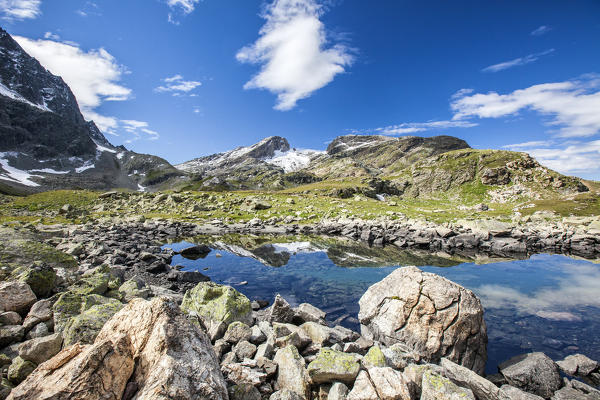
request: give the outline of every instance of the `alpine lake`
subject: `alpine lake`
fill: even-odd
[[[360,331],[358,318],[359,300],[369,286],[381,280],[395,269],[404,266],[413,265],[451,280],[471,290],[480,298],[484,308],[488,334],[488,360],[486,370],[488,374],[497,372],[497,365],[515,355],[536,351],[542,351],[555,360],[560,360],[569,354],[582,353],[593,359],[600,359],[600,265],[597,260],[578,259],[564,255],[536,254],[524,259],[498,259],[476,254],[454,255],[405,250],[393,246],[373,247],[351,240],[301,236],[205,236],[168,243],[163,246],[177,252],[196,244],[205,244],[212,249],[204,258],[188,259],[178,254],[173,258],[172,264],[183,270],[198,270],[215,282],[232,286],[252,300],[265,300],[271,302],[278,292],[293,306],[306,302],[325,310],[329,322]]]

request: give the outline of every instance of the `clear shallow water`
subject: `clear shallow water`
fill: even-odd
[[[293,305],[308,302],[328,312],[328,320],[358,330],[358,300],[370,285],[379,281],[400,266],[418,263],[423,270],[441,275],[474,291],[481,299],[486,311],[485,318],[488,328],[488,373],[495,373],[499,363],[517,354],[541,350],[555,360],[579,352],[597,360],[600,358],[600,265],[559,255],[536,255],[527,260],[505,261],[480,265],[470,262],[457,262],[435,257],[427,258],[388,252],[387,258],[374,260],[372,255],[387,251],[377,249],[340,247],[329,244],[307,242],[280,244],[263,244],[252,241],[245,246],[227,245],[222,242],[207,242],[214,250],[203,259],[189,260],[178,255],[173,258],[173,265],[182,265],[185,270],[199,270],[216,282],[231,285],[251,299],[272,300],[277,292]],[[191,246],[190,241],[164,245],[177,251]],[[390,265],[377,267],[372,265]]]

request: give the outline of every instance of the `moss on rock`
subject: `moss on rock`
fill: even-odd
[[[20,357],[16,357],[8,369],[7,377],[10,382],[17,385],[23,381],[28,375],[32,373],[36,366],[33,362],[24,360]]]
[[[248,298],[236,290],[229,286],[218,285],[212,282],[202,282],[192,289],[186,292],[181,307],[182,310],[187,313],[196,313],[202,318],[206,325],[215,325],[221,323],[228,325],[235,321],[240,321],[249,324],[251,317],[251,304]]]
[[[55,287],[57,275],[53,268],[45,265],[40,266],[35,266],[22,273],[19,279],[24,282],[27,283],[38,298],[44,298],[51,295]]]
[[[108,300],[101,304],[93,305],[85,310],[80,314],[71,318],[66,327],[63,335],[64,339],[64,347],[68,346],[78,342],[89,344],[93,343],[98,333],[107,321],[123,307],[123,304],[117,300],[105,298]]]
[[[384,354],[378,346],[372,346],[364,357],[364,361],[369,364],[375,367],[385,367],[386,363]]]
[[[326,348],[322,348],[319,352],[314,360],[308,365],[308,373],[314,383],[324,383],[338,381],[352,383],[356,378],[360,370],[360,366],[356,359],[353,355]]]

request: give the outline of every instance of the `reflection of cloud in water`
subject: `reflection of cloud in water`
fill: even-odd
[[[600,270],[597,266],[585,265],[571,265],[565,265],[561,271],[565,276],[556,277],[557,286],[542,288],[529,294],[521,292],[511,287],[499,285],[483,285],[475,289],[485,308],[513,309],[522,314],[536,315],[542,318],[554,320],[576,321],[581,320],[580,316],[573,314],[572,309],[578,307],[600,307]]]

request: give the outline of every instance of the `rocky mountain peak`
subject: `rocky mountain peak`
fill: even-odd
[[[449,151],[470,148],[470,146],[463,140],[450,136],[419,137],[415,136],[392,137],[377,135],[348,135],[338,137],[331,142],[327,149],[327,154],[332,155],[349,155],[369,152],[375,148],[378,148],[383,145],[402,152],[407,153],[412,151],[420,147],[424,147],[428,148],[430,153],[435,154],[443,153]]]
[[[285,152],[290,150],[290,146],[288,142],[285,138],[278,136],[272,136],[264,139],[254,145],[242,149],[247,149],[247,153],[245,153],[246,156],[258,159],[270,158],[275,156],[276,152]]]

